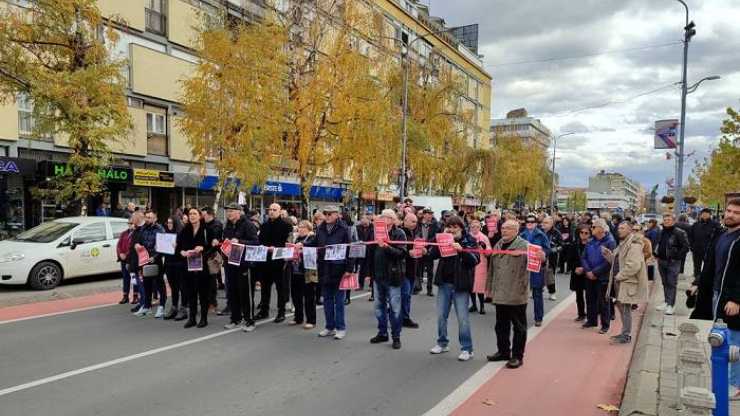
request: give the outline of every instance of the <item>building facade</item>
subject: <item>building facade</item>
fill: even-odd
[[[589,177],[589,185],[587,195],[589,209],[605,209],[630,211],[634,213],[640,212],[643,202],[644,189],[640,184],[620,173],[614,172],[607,172],[602,170],[593,176]]]
[[[176,207],[212,205],[216,198],[214,171],[207,170],[204,175],[199,164],[195,163],[187,139],[177,127],[182,111],[179,103],[180,81],[192,75],[198,60],[193,47],[202,14],[221,13],[225,8],[229,19],[253,21],[265,13],[263,1],[257,0],[97,0],[102,15],[112,23],[119,37],[112,49],[114,56],[128,61],[125,70],[127,103],[133,126],[127,141],[113,145],[114,165],[100,171],[106,182],[106,193],[91,203],[90,212],[107,202],[114,210],[132,202],[139,206],[149,206],[165,216]],[[63,139],[58,137],[32,137],[32,102],[25,97],[17,97],[16,101],[0,107],[0,189],[7,197],[0,199],[0,228],[15,231],[67,214],[65,207],[50,201],[37,201],[29,192],[33,185],[51,176],[69,174],[66,165],[70,152]],[[439,65],[447,67],[464,80],[466,88],[460,107],[475,114],[471,125],[467,126],[470,146],[488,146],[488,141],[483,139],[490,124],[491,76],[485,72],[480,57],[466,48],[460,40],[446,32],[443,19],[432,17],[427,6],[411,0],[362,0],[366,6],[380,12],[399,39],[408,44],[418,36],[426,36],[414,44],[410,56],[415,59],[431,59]],[[312,207],[301,207],[301,187],[297,177],[273,177],[263,188],[244,191],[238,196],[239,202],[251,208],[260,209],[272,202],[280,202],[295,211]],[[345,183],[326,177],[312,184],[310,197],[315,206],[351,200]],[[0,0],[0,7],[16,7],[18,1]],[[281,8],[292,0],[283,0]]]
[[[491,144],[494,146],[498,137],[509,137],[513,136],[520,137],[528,145],[534,145],[538,146],[544,150],[548,149],[552,140],[552,133],[540,120],[529,116],[525,109],[519,109],[508,112],[506,118],[491,120],[490,133]]]

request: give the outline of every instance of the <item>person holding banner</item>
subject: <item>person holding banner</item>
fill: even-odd
[[[135,301],[131,313],[138,314],[144,307],[144,301],[145,295],[143,282],[140,271],[139,260],[139,255],[134,243],[140,240],[145,222],[144,214],[138,210],[132,214],[129,220],[132,225],[130,229],[129,240],[129,252],[126,258],[128,268],[134,288],[134,295]],[[148,309],[143,313],[149,313]]]
[[[295,315],[294,320],[289,324],[294,325],[300,325],[304,323],[304,314],[306,323],[302,327],[308,331],[316,326],[316,287],[318,283],[318,278],[317,271],[306,269],[302,255],[298,254],[292,261],[291,285],[291,297],[295,310]],[[298,223],[297,234],[295,241],[297,251],[299,244],[304,245],[309,244],[314,237],[313,230],[313,225],[310,221],[304,220]]]
[[[389,240],[379,240],[373,258],[375,273],[374,279],[375,313],[378,324],[378,334],[369,341],[374,344],[389,341],[388,332],[388,320],[391,326],[392,349],[401,349],[400,335],[402,322],[402,285],[405,278],[405,260],[408,248],[403,244],[391,244],[387,241],[406,241],[406,236],[401,228],[395,225],[398,218],[396,212],[391,209],[384,209],[381,215],[388,225],[387,231]]]
[[[236,204],[225,205],[227,220],[223,232],[224,241],[228,240],[231,244],[230,250],[224,263],[228,307],[230,311],[230,322],[224,326],[226,330],[240,327],[245,332],[253,332],[256,328],[253,316],[253,303],[254,283],[247,264],[243,259],[243,245],[259,245],[257,229],[254,224],[243,216],[240,206]],[[236,264],[230,260],[235,256],[229,256],[231,250],[239,251],[238,260]]]
[[[164,318],[164,307],[167,297],[163,275],[161,258],[157,254],[155,250],[156,244],[156,234],[164,232],[164,230],[157,222],[157,216],[155,212],[151,210],[147,210],[145,214],[145,223],[141,227],[140,233],[136,233],[136,239],[131,241],[136,250],[145,250],[149,257],[149,262],[157,265],[159,269],[159,273],[155,276],[143,277],[144,295],[143,307],[135,315],[143,317],[148,314],[152,306],[152,296],[156,286],[156,290],[159,295],[159,304],[154,318]],[[138,263],[137,270],[140,270],[143,265]]]
[[[375,245],[367,245],[365,258],[357,261],[360,263],[359,270],[359,278],[360,290],[364,290],[365,279],[370,279],[369,282],[370,289],[372,292],[372,262]],[[355,226],[359,241],[365,242],[374,241],[374,231],[372,221],[373,215],[368,212],[363,215],[359,222]]]
[[[486,288],[488,292],[492,294],[492,302],[495,306],[496,319],[495,330],[498,351],[494,354],[487,356],[487,361],[507,361],[506,367],[514,369],[520,367],[523,363],[524,354],[527,335],[527,318],[526,313],[529,294],[529,273],[527,269],[528,257],[521,252],[527,252],[528,242],[518,235],[519,223],[515,220],[507,220],[501,226],[501,239],[494,245],[494,250],[512,250],[520,253],[493,254],[490,259],[490,266],[487,273]],[[513,345],[510,340],[513,331]]]
[[[334,336],[337,340],[343,339],[346,335],[345,309],[344,298],[345,292],[339,289],[340,283],[345,274],[352,273],[354,268],[353,262],[345,254],[344,259],[326,260],[327,246],[345,245],[348,247],[351,242],[350,232],[348,227],[339,221],[339,209],[335,206],[325,206],[324,211],[325,220],[319,225],[316,234],[316,238],[311,241],[306,241],[304,246],[311,247],[318,247],[318,275],[319,283],[322,293],[326,326],[318,335],[322,337]],[[302,248],[304,244],[298,244],[297,247]]]
[[[422,258],[420,262],[420,266],[417,270],[416,280],[414,290],[414,294],[421,292],[424,275],[427,279],[426,287],[427,295],[433,297],[433,288],[434,261],[431,257],[430,252],[428,251]],[[422,238],[429,242],[434,242],[437,233],[442,231],[442,225],[435,219],[433,209],[428,207],[423,210],[423,214],[420,225],[420,233]]]
[[[474,270],[479,262],[479,255],[475,252],[463,250],[475,249],[479,247],[477,241],[469,234],[465,232],[462,218],[455,216],[450,216],[446,223],[446,232],[452,235],[450,246],[445,248],[438,246],[433,246],[430,251],[432,259],[440,259],[434,279],[434,284],[438,287],[437,310],[438,319],[437,326],[438,331],[437,344],[430,350],[430,354],[440,354],[449,351],[447,332],[447,321],[453,303],[458,322],[458,336],[462,351],[457,359],[461,361],[467,361],[473,358],[473,348],[471,330],[469,322],[469,305],[470,293],[473,287]],[[454,252],[449,256],[443,256],[450,249]]]
[[[478,312],[483,316],[485,313],[484,305],[486,290],[486,286],[488,262],[489,255],[487,253],[481,257],[481,260],[475,269],[473,290],[470,295],[472,305],[468,312]],[[491,245],[489,239],[482,231],[482,226],[480,220],[474,218],[470,223],[470,233],[477,241],[481,248],[491,250]],[[479,310],[476,304],[476,296],[480,305]]]
[[[525,223],[525,228],[519,235],[530,244],[538,246],[543,250],[540,253],[542,262],[546,259],[550,252],[550,243],[548,238],[544,232],[537,227],[537,219],[533,214],[529,214],[526,218]],[[535,326],[541,326],[544,315],[544,310],[543,289],[545,286],[545,275],[546,271],[542,266],[539,272],[530,272],[530,284],[533,300]]]
[[[288,283],[283,272],[287,262],[283,259],[274,259],[269,257],[266,262],[260,263],[261,298],[260,305],[260,311],[256,319],[268,319],[271,300],[272,285],[274,284],[277,292],[277,313],[274,322],[279,324],[285,320],[285,308],[288,301]],[[259,235],[259,244],[268,247],[285,247],[292,232],[292,226],[286,220],[281,217],[281,208],[280,204],[272,203],[268,209],[268,219],[261,227]]]
[[[419,324],[413,321],[410,316],[411,308],[411,298],[413,288],[423,256],[427,250],[425,246],[418,247],[416,244],[412,249],[408,250],[406,258],[405,273],[405,279],[402,280],[401,292],[402,312],[402,326],[408,328],[419,328]],[[422,239],[417,217],[415,214],[406,214],[403,220],[403,229],[406,241],[417,241]]]
[[[177,236],[176,252],[187,265],[184,282],[188,300],[189,310],[188,322],[183,326],[188,329],[196,325],[196,317],[198,310],[198,303],[200,300],[200,320],[197,324],[198,329],[207,326],[207,317],[209,309],[210,283],[210,277],[206,268],[204,268],[203,254],[212,239],[206,231],[205,223],[202,219],[200,211],[196,208],[190,208],[187,213],[189,221]],[[198,259],[200,268],[197,267]]]

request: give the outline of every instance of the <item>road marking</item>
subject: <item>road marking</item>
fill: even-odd
[[[431,409],[423,414],[426,416],[445,416],[451,414],[484,384],[497,374],[499,370],[506,365],[502,362],[489,362],[464,382],[456,389]],[[575,302],[575,293],[573,293],[548,312],[545,316],[541,327],[534,327],[528,330],[527,343],[531,343],[557,316]]]
[[[84,374],[92,372],[142,358],[209,340],[233,333],[241,331],[241,327],[229,330],[223,330],[216,333],[170,345],[119,358],[101,363],[62,373],[0,390],[0,397],[17,392],[25,390]],[[353,300],[369,296],[372,293],[369,292],[349,297]],[[257,321],[256,326],[259,326],[274,320],[274,318]],[[288,313],[285,318],[294,316],[294,313]],[[323,306],[317,306],[317,309],[323,309]]]
[[[37,315],[20,318],[13,319],[2,321],[0,321],[0,325],[7,324],[24,321],[41,318],[57,316],[71,313],[87,311],[92,310],[118,305],[117,303],[111,303],[109,304],[105,304],[86,307],[68,310]]]

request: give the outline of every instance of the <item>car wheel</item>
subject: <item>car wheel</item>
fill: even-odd
[[[49,261],[45,261],[36,265],[32,270],[29,277],[29,283],[32,288],[38,290],[49,290],[58,286],[62,279],[62,269],[56,264]]]

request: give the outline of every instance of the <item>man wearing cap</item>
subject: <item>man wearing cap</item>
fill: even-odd
[[[433,286],[433,270],[434,260],[428,251],[419,262],[419,267],[417,267],[417,275],[414,290],[415,294],[421,291],[424,276],[426,275],[427,279],[427,283],[426,287],[428,296],[433,296],[432,288]],[[434,242],[436,238],[436,234],[440,231],[440,225],[434,216],[434,213],[431,207],[426,207],[423,211],[421,220],[419,226],[419,237],[429,242]]]
[[[701,273],[705,255],[708,248],[708,244],[713,236],[717,234],[721,228],[719,224],[712,219],[711,209],[705,208],[701,210],[699,218],[691,227],[688,233],[688,238],[690,243],[692,254],[694,270],[693,271],[695,279],[698,279]]]
[[[285,306],[288,300],[287,284],[283,270],[285,266],[285,260],[281,259],[271,259],[272,253],[269,253],[267,262],[261,263],[261,274],[260,278],[261,286],[261,294],[260,311],[256,318],[259,319],[265,319],[269,317],[272,285],[275,284],[277,295],[277,315],[274,322],[279,323],[285,321]],[[286,244],[292,232],[292,225],[288,224],[285,220],[281,218],[281,205],[274,203],[268,207],[268,219],[262,224],[259,235],[259,243],[264,246],[271,247],[285,247]]]
[[[253,310],[252,306],[254,289],[254,283],[247,264],[242,258],[239,265],[234,265],[226,261],[224,267],[226,276],[228,295],[228,306],[230,310],[230,321],[224,329],[232,329],[240,326],[244,332],[251,332],[256,328],[253,317]],[[239,206],[234,204],[225,206],[227,220],[223,234],[224,240],[229,240],[233,243],[245,245],[259,245],[257,229],[254,224],[243,216]]]
[[[335,339],[340,340],[346,336],[345,307],[344,299],[345,291],[339,290],[339,286],[342,278],[346,273],[352,273],[354,269],[354,263],[346,256],[341,260],[325,260],[326,246],[343,244],[348,245],[352,242],[349,228],[340,220],[339,209],[335,206],[325,206],[324,211],[325,220],[317,227],[316,236],[307,246],[318,247],[318,275],[323,301],[326,327],[318,335],[322,337],[334,336]]]
[[[611,235],[606,220],[596,217],[591,224],[592,236],[585,248],[581,260],[582,271],[586,276],[587,322],[583,324],[583,328],[597,327],[597,320],[600,316],[601,323],[600,334],[605,334],[609,331],[611,318],[610,309],[610,302],[607,289],[611,266],[604,255],[616,249],[616,242]],[[601,249],[605,247],[608,251]]]

